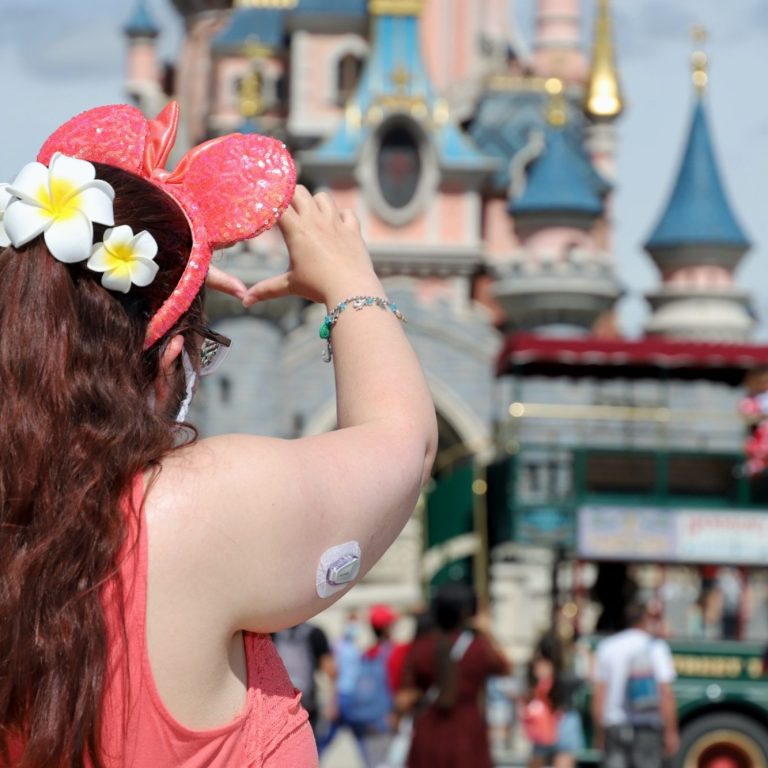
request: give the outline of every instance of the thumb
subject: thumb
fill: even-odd
[[[291,295],[290,282],[290,272],[286,272],[266,279],[258,282],[248,288],[242,298],[242,303],[244,307],[249,308],[258,302]]]

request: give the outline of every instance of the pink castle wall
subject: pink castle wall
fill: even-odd
[[[154,41],[134,41],[129,48],[127,60],[127,78],[129,82],[146,82],[157,83],[159,76],[159,72],[156,55],[156,50]]]

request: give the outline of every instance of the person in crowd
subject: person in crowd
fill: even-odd
[[[555,768],[571,768],[575,763],[574,754],[585,747],[581,717],[571,703],[576,686],[575,679],[566,675],[561,643],[551,631],[540,638],[528,667],[528,683],[529,693],[522,708],[521,718],[524,729],[532,745],[532,751],[529,768],[540,768],[551,765]]]
[[[326,702],[323,720],[324,724],[334,720],[337,703],[335,684],[337,673],[335,658],[325,633],[320,627],[307,622],[298,625],[273,634],[273,641],[294,687],[301,692],[301,702],[308,714],[310,724],[317,740],[320,711],[320,699],[317,682],[317,674],[321,673],[327,681]]]
[[[490,619],[488,611],[476,612],[476,602],[473,591],[464,584],[450,583],[439,588],[432,602],[434,628],[415,640],[408,653],[397,701],[398,711],[413,713],[413,733],[407,760],[407,768],[491,768],[492,763],[483,695],[489,676],[507,674],[512,668],[491,634]]]
[[[252,134],[220,137],[194,148],[171,171],[165,168],[179,123],[178,107],[171,102],[154,121],[127,104],[90,109],[57,129],[15,179],[0,187],[0,474],[0,764],[53,768],[317,766],[317,751],[309,722],[268,634],[303,623],[343,595],[382,555],[409,519],[435,455],[437,424],[427,384],[400,322],[402,315],[386,298],[352,212],[339,210],[330,195],[295,187],[295,168],[281,142]],[[246,305],[290,294],[327,305],[319,344],[335,373],[338,430],[287,441],[240,433],[201,440],[185,421],[199,375],[209,372],[230,340],[206,327],[203,309],[206,277],[209,289],[224,289]],[[257,234],[278,221],[288,249],[288,270],[251,286],[209,267],[213,251]]]
[[[651,618],[644,603],[634,602],[626,608],[627,628],[601,641],[596,648],[592,703],[592,715],[596,746],[603,751],[603,765],[607,768],[661,768],[666,757],[671,757],[678,751],[679,739],[675,697],[672,687],[675,671],[670,648],[666,641],[653,634]]]
[[[347,728],[353,735],[366,768],[378,768],[385,763],[394,731],[393,706],[393,693],[391,687],[390,657],[394,646],[391,636],[392,628],[400,616],[389,605],[377,604],[369,609],[369,623],[374,636],[374,643],[362,653],[356,643],[356,633],[340,642],[337,652],[338,665],[342,671],[339,686],[337,716],[320,742],[320,753],[324,753],[341,728]]]

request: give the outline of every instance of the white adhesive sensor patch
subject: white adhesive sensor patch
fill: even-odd
[[[361,550],[357,541],[350,541],[326,550],[321,556],[316,575],[316,588],[319,596],[324,598],[332,595],[346,587],[349,583],[353,582],[359,574],[361,561]]]

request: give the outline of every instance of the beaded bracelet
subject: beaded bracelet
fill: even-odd
[[[396,305],[384,298],[371,296],[354,296],[340,302],[325,318],[319,330],[319,337],[324,340],[326,345],[322,355],[323,361],[327,363],[331,362],[333,354],[331,342],[331,331],[343,311],[350,305],[357,311],[370,306],[377,306],[382,309],[389,310],[402,322],[407,321]]]

